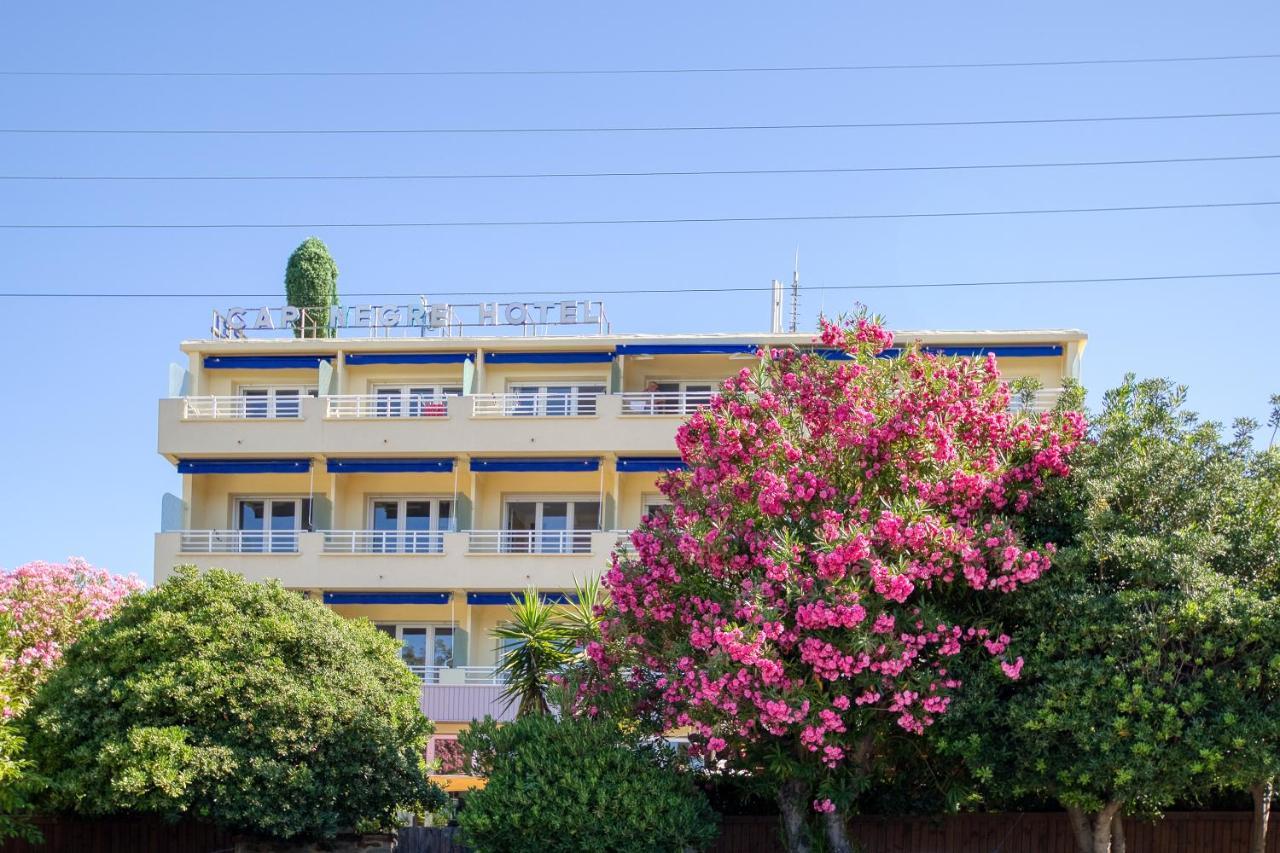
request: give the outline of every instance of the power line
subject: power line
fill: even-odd
[[[590,69],[458,69],[379,71],[368,70],[324,71],[287,70],[283,71],[132,71],[0,70],[0,76],[21,77],[187,78],[338,77],[453,77],[558,76],[660,75],[761,73],[840,72],[1056,67],[1108,65],[1194,63],[1280,59],[1280,53],[1259,53],[1198,56],[1109,58],[953,63],[900,63],[892,64],[640,68]]]
[[[1268,117],[1280,116],[1280,111],[1252,111],[1173,114],[1071,117],[1047,118],[887,122],[703,125],[547,127],[478,128],[474,127],[430,128],[69,128],[0,128],[0,134],[23,135],[295,135],[404,135],[485,134],[565,134],[813,130],[1042,125],[1086,123],[1102,123]]]
[[[584,172],[378,174],[352,175],[0,175],[0,180],[73,182],[216,181],[248,182],[257,181],[400,181],[601,178],[713,176],[792,175],[948,171],[1117,166],[1271,160],[1280,159],[1280,154],[1251,154],[1195,157],[1154,158],[1115,160],[964,164],[869,167],[828,167],[780,169],[664,170]]]
[[[761,216],[610,219],[404,221],[398,222],[254,223],[0,223],[0,229],[13,230],[127,230],[292,229],[348,228],[357,229],[392,228],[496,227],[531,227],[617,225],[742,223],[928,219],[939,218],[996,217],[1026,215],[1070,214],[1265,207],[1280,205],[1278,200],[1259,201],[1072,208],[1056,208],[978,211],[948,211],[884,214],[833,214]]]
[[[1118,284],[1147,282],[1280,277],[1280,271],[1239,272],[1079,278],[1064,278],[887,284],[874,284],[806,286],[806,290],[823,291],[920,289],[1044,285]],[[772,286],[737,286],[724,288],[704,287],[600,289],[434,291],[432,295],[472,297],[523,295],[558,296],[583,295],[638,295],[661,294],[763,292],[772,290]],[[0,292],[0,298],[51,298],[165,299],[206,298],[239,299],[279,297],[279,293],[161,292]],[[423,295],[421,291],[368,291],[346,294],[344,300],[372,297],[417,297]]]

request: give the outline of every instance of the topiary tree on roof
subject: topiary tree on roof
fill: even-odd
[[[398,659],[394,642],[363,620],[348,620],[276,583],[251,583],[230,572],[184,567],[157,589],[129,597],[113,618],[84,634],[38,693],[23,719],[30,758],[49,783],[48,806],[82,814],[155,813],[170,817],[191,816],[251,834],[278,839],[325,839],[347,830],[390,828],[399,810],[430,810],[442,802],[443,792],[429,783],[423,754],[432,727],[419,708],[421,684]]]
[[[308,237],[289,256],[285,274],[285,289],[289,305],[306,309],[294,325],[295,336],[306,338],[328,338],[334,336],[334,330],[330,325],[328,307],[338,304],[337,284],[338,269],[324,242],[317,237]]]

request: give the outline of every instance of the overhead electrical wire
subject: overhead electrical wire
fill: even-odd
[[[1234,155],[1107,160],[890,166],[736,169],[649,170],[641,171],[462,173],[343,174],[321,175],[278,174],[264,175],[30,175],[0,174],[2,181],[99,182],[223,181],[238,182],[265,181],[405,181],[600,178],[789,175],[915,172],[1120,166],[1276,160],[1280,154]]]
[[[369,70],[330,70],[188,71],[166,70],[134,71],[10,69],[0,71],[0,76],[15,77],[187,78],[354,77],[450,77],[662,75],[761,73],[790,73],[1021,68],[1250,61],[1279,59],[1280,53],[1243,53],[1237,54],[1155,57],[1089,58],[1083,59],[967,62],[822,65],[637,68],[562,69],[454,69],[381,71]]]
[[[1150,282],[1280,277],[1280,270],[1239,272],[1076,278],[1055,278],[890,284],[825,285],[805,285],[805,291],[884,290],[1046,285],[1116,284]],[[523,295],[557,296],[580,295],[597,295],[601,296],[700,293],[768,292],[773,288],[769,286],[732,286],[725,287],[632,288],[614,289],[581,289],[432,291],[432,296],[452,296],[473,297]],[[143,299],[221,298],[227,299],[274,298],[279,293],[161,292],[80,292],[0,291],[0,298]],[[345,299],[356,299],[372,297],[420,297],[423,291],[367,291],[346,294]]]
[[[165,135],[169,136],[304,135],[381,135],[580,134],[809,130],[867,129],[1047,125],[1086,123],[1107,123],[1269,117],[1280,116],[1280,110],[1258,111],[1038,118],[878,122],[840,122],[761,124],[612,126],[539,127],[346,128],[94,128],[14,127],[0,128],[0,134],[17,135]]]
[[[199,230],[327,228],[331,229],[518,227],[590,226],[621,225],[794,222],[927,219],[940,218],[995,217],[1030,215],[1071,214],[1269,207],[1280,205],[1280,200],[1066,208],[1052,208],[974,211],[947,211],[871,214],[824,214],[802,215],[606,219],[522,220],[459,220],[364,222],[246,223],[0,223],[0,230]]]

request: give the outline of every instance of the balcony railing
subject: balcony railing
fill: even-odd
[[[299,535],[304,531],[292,530],[270,530],[264,531],[242,530],[183,530],[180,535],[180,552],[188,553],[293,553],[298,551]]]
[[[429,666],[412,666],[408,669],[428,684],[483,686],[505,685],[505,681],[493,667],[470,666],[448,667],[435,665]]]
[[[273,419],[284,418],[295,419],[301,417],[301,399],[296,397],[214,396],[185,397],[183,417],[188,420],[205,419]]]
[[[444,550],[444,531],[325,530],[323,534],[323,552],[333,554],[441,554]]]
[[[670,392],[626,392],[621,394],[623,416],[663,415],[687,415],[710,404],[715,392],[705,391],[672,391]]]
[[[1063,388],[1046,388],[1036,391],[1029,403],[1024,403],[1016,394],[1012,396],[1009,408],[1011,412],[1043,413],[1052,409],[1063,392]]]
[[[521,416],[566,417],[584,417],[597,415],[597,399],[603,395],[594,393],[570,394],[523,394],[507,393],[503,394],[481,394],[473,396],[473,415],[477,417],[517,417]]]
[[[468,532],[468,552],[474,554],[591,554],[593,531],[587,530],[474,530]]]
[[[447,417],[447,402],[439,397],[420,395],[333,395],[327,397],[327,418],[404,418]]]

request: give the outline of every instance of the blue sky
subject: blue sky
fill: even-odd
[[[0,11],[2,70],[388,70],[893,64],[1274,53],[1280,6],[1267,2],[887,3],[414,3],[7,3]],[[287,253],[312,231],[327,241],[341,268],[340,291],[746,287],[789,276],[796,248],[806,285],[1165,275],[1277,270],[1280,208],[1252,208],[923,220],[416,230],[0,231],[0,291],[279,292]],[[927,121],[1280,110],[1280,60],[1205,63],[786,74],[380,78],[0,78],[2,127],[319,127],[659,125]],[[755,216],[1147,205],[1280,199],[1280,160],[1239,162],[952,172],[429,182],[0,182],[0,222],[286,222]],[[668,134],[435,136],[0,136],[0,174],[16,175],[599,171],[843,167],[1158,158],[1280,153],[1280,118],[1258,117],[1170,122]],[[0,358],[9,402],[0,429],[6,459],[0,498],[0,567],[76,554],[114,570],[148,575],[161,498],[179,479],[155,451],[156,407],[180,339],[204,335],[216,298],[146,301],[0,299]],[[1280,390],[1275,341],[1279,278],[947,290],[808,292],[802,302],[805,326],[860,299],[900,328],[1082,327],[1091,335],[1083,376],[1096,393],[1130,371],[1188,382],[1193,406],[1212,418],[1265,417],[1267,395]],[[768,296],[761,294],[607,297],[616,331],[758,330],[768,325]]]

